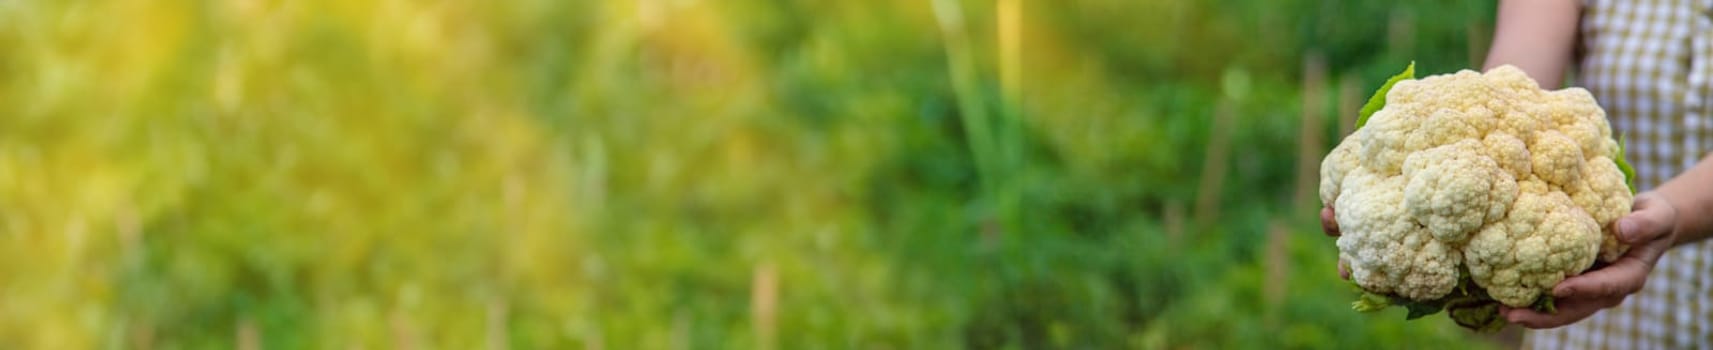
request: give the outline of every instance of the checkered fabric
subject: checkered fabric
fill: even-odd
[[[1639,189],[1648,190],[1687,169],[1713,148],[1713,108],[1708,105],[1713,96],[1713,0],[1585,0],[1581,28],[1581,85],[1587,88],[1605,108],[1616,132],[1626,138],[1626,155],[1637,171]],[[1555,349],[1713,349],[1713,249],[1713,245],[1703,242],[1674,248],[1660,260],[1643,290],[1621,304],[1568,327],[1531,332],[1525,337],[1524,348]]]

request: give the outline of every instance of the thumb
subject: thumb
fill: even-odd
[[[1336,216],[1334,211],[1329,207],[1324,207],[1320,213],[1320,217],[1323,228],[1323,231],[1326,235],[1335,237],[1340,236],[1339,226],[1336,221]]]
[[[1620,240],[1630,244],[1638,244],[1648,242],[1666,235],[1673,227],[1676,220],[1676,213],[1674,208],[1657,195],[1652,193],[1645,193],[1637,196],[1631,213],[1620,219],[1617,223]]]

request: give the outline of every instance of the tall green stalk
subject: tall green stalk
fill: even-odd
[[[975,63],[961,6],[956,0],[935,0],[933,4],[935,15],[943,36],[952,85],[959,109],[962,126],[965,130],[966,140],[974,161],[983,198],[992,206],[992,213],[1003,232],[1018,230],[1017,201],[1015,191],[1007,191],[1010,178],[1005,175],[1017,165],[1016,136],[1018,126],[1007,123],[995,125],[981,97],[980,76]],[[1010,108],[1003,108],[1001,123],[1013,118]]]

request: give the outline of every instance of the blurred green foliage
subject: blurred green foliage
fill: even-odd
[[[1310,204],[1291,203],[1298,161],[1299,148],[1328,149],[1336,139],[1340,87],[1365,92],[1412,59],[1429,74],[1476,66],[1492,18],[1492,1],[1216,0],[919,1],[671,0],[599,1],[102,1],[0,1],[0,160],[0,348],[823,348],[1373,348],[1487,345],[1446,322],[1402,323],[1402,312],[1371,315],[1348,311],[1354,292],[1335,275],[1333,242],[1319,234]],[[1326,93],[1303,95],[1305,57],[1324,57]],[[1304,100],[1319,106],[1320,144],[1300,139]],[[1210,157],[1210,135],[1224,134],[1229,156]],[[1223,178],[1207,174],[1209,158],[1223,166]],[[1210,123],[1219,112],[1230,116],[1228,129]],[[1218,193],[1202,194],[1204,181],[1219,181]]]

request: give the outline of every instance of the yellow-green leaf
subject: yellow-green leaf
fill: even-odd
[[[1625,140],[1621,135],[1618,141],[1618,150],[1614,156],[1614,160],[1617,166],[1624,175],[1625,181],[1632,193],[1636,192],[1635,177],[1635,170],[1626,160],[1627,157],[1624,151],[1625,147]]]
[[[1412,61],[1403,72],[1393,76],[1386,81],[1368,100],[1362,108],[1356,122],[1355,127],[1360,128],[1364,126],[1369,117],[1376,112],[1384,107],[1385,103],[1386,95],[1389,91],[1397,82],[1409,79],[1414,79],[1414,62]]]

